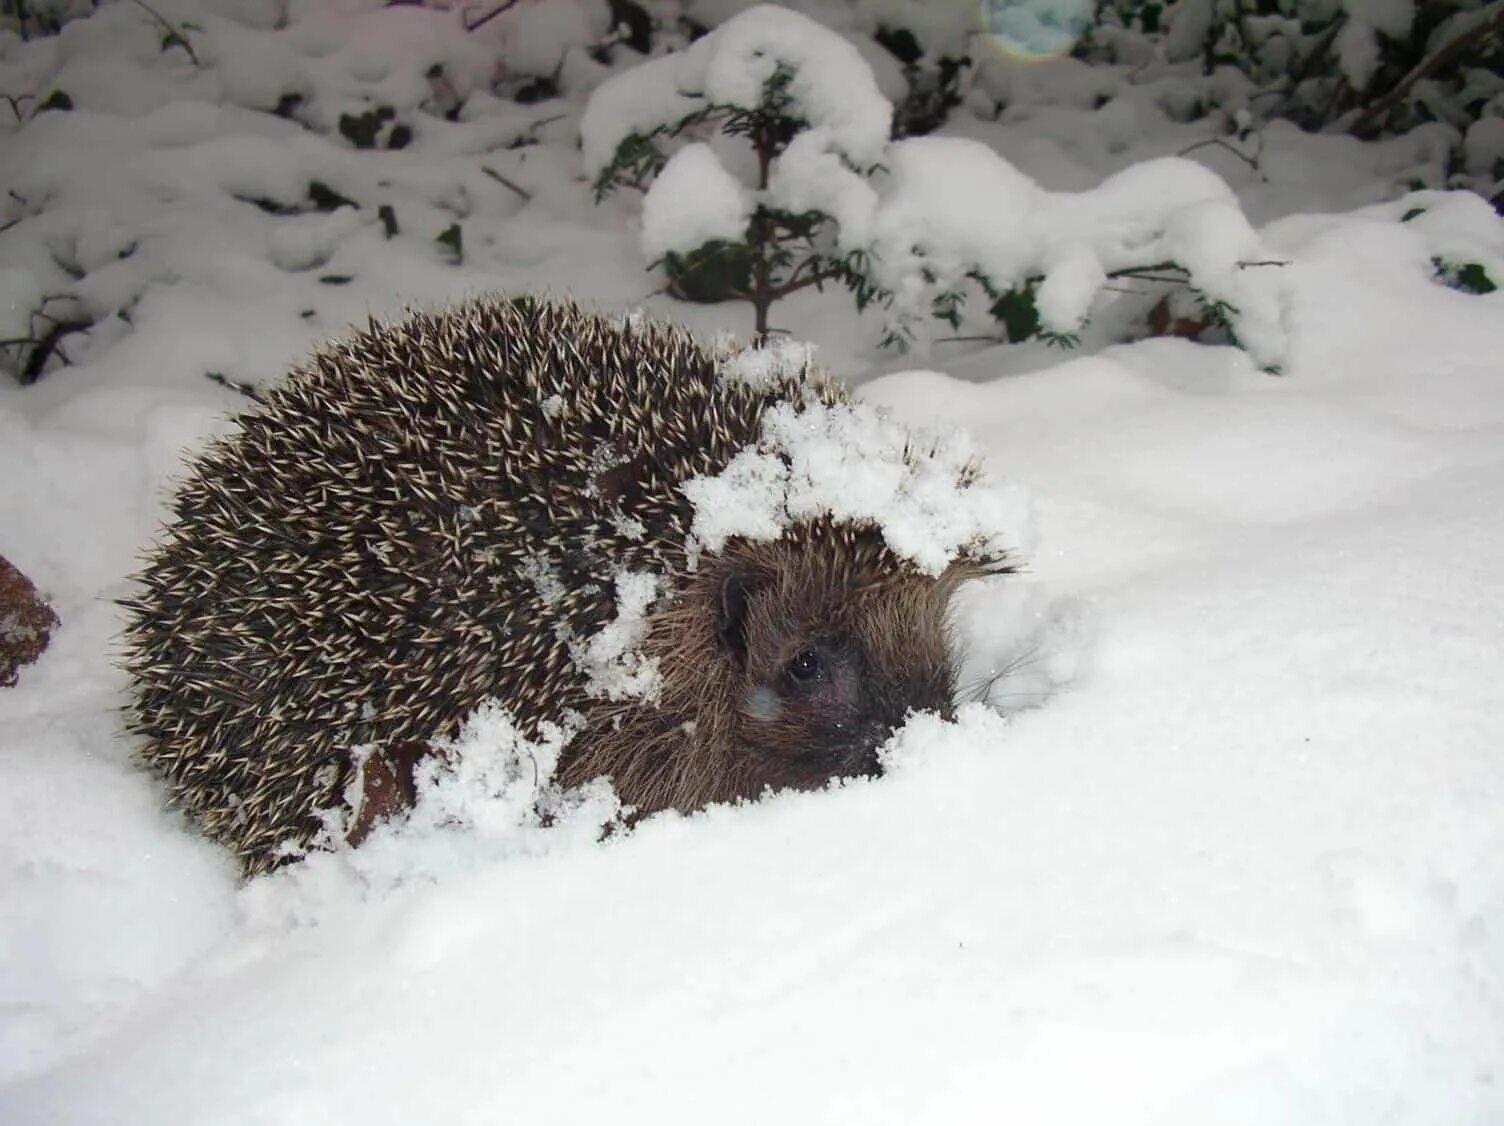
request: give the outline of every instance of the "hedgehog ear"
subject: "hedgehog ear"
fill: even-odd
[[[716,624],[718,641],[741,668],[745,669],[747,660],[747,638],[746,634],[747,616],[751,598],[755,590],[751,574],[733,566],[727,569],[720,582]]]

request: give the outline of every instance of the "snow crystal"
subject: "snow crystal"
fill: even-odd
[[[784,337],[770,339],[760,346],[738,349],[733,346],[724,348],[724,355],[717,366],[720,379],[744,383],[755,388],[767,388],[779,383],[804,376],[811,370],[815,348],[811,344]]]
[[[980,472],[971,443],[961,432],[930,436],[915,434],[869,405],[826,405],[811,399],[799,405],[777,404],[765,414],[758,448],[743,451],[719,474],[692,479],[682,487],[695,508],[691,532],[694,546],[718,552],[732,535],[761,540],[777,538],[791,524],[827,516],[841,522],[876,524],[890,549],[926,573],[939,574],[963,549],[996,554],[1015,544],[1021,519],[1020,495],[989,483]]]
[[[655,701],[662,685],[657,659],[645,655],[639,650],[647,635],[647,614],[659,591],[659,580],[653,574],[622,571],[616,575],[617,616],[591,638],[571,640],[570,651],[576,668],[586,676],[588,694],[614,701],[633,698]]]
[[[566,591],[564,583],[547,556],[540,552],[526,557],[519,566],[519,572],[546,606],[555,606],[564,598]]]
[[[683,148],[673,156],[649,188],[642,205],[642,252],[651,262],[670,252],[688,253],[714,240],[741,241],[746,237],[747,221],[753,210],[752,200],[739,181],[730,174],[707,143],[694,143]]]

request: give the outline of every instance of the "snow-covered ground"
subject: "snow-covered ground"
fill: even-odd
[[[589,830],[428,835],[407,858],[327,855],[242,886],[228,857],[168,811],[119,728],[115,599],[154,534],[174,472],[245,400],[203,377],[269,382],[316,342],[376,314],[486,290],[568,292],[610,310],[639,306],[709,331],[749,329],[746,306],[685,306],[657,296],[639,245],[641,195],[621,191],[596,207],[577,141],[588,92],[610,72],[576,47],[563,57],[563,97],[523,106],[485,92],[497,51],[518,59],[602,34],[591,4],[562,2],[536,23],[458,32],[451,13],[295,1],[287,28],[273,27],[276,5],[161,3],[152,8],[190,24],[197,66],[138,5],[118,2],[32,45],[0,37],[0,91],[68,94],[75,107],[0,125],[0,338],[31,334],[39,294],[100,321],[33,387],[0,377],[0,551],[49,593],[63,623],[46,655],[0,696],[0,1122],[50,1124],[501,1122],[1501,1123],[1504,1110],[1504,292],[1476,296],[1437,284],[1430,259],[1504,261],[1504,226],[1475,196],[1405,195],[1402,185],[1440,160],[1434,134],[1371,144],[1268,126],[1258,172],[1215,145],[1190,153],[1226,181],[1277,267],[1278,378],[1241,351],[1167,339],[1070,351],[943,340],[917,358],[879,352],[880,313],[858,317],[845,293],[806,291],[775,307],[774,319],[906,423],[966,425],[997,475],[1033,497],[1028,574],[970,593],[961,613],[973,679],[1014,664],[995,698],[1009,710],[911,728],[882,779],[646,823],[600,844]],[[1069,64],[997,60],[977,81],[1010,96],[1006,114],[957,113],[944,132],[991,145],[1056,201],[1217,133],[1164,113],[1185,80],[1132,87]],[[378,95],[415,134],[407,148],[356,151],[333,124]],[[302,211],[314,180],[359,206]],[[265,112],[299,92],[301,123]],[[464,256],[434,239],[458,222]]]

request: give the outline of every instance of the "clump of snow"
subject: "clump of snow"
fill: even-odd
[[[745,238],[747,223],[753,209],[752,198],[740,182],[730,174],[707,143],[694,143],[676,152],[649,188],[642,203],[642,250],[651,262],[670,252],[685,254],[715,240],[739,241]]]
[[[546,606],[555,606],[564,598],[566,591],[563,581],[544,553],[540,552],[524,558],[519,569],[522,576],[534,590]]]
[[[505,858],[565,849],[596,840],[619,816],[620,806],[605,780],[565,791],[552,784],[559,759],[578,729],[572,718],[559,723],[542,722],[530,737],[503,703],[488,699],[467,716],[455,738],[437,740],[413,770],[416,798],[413,807],[375,826],[357,849],[343,843],[350,816],[343,810],[330,811],[319,845],[297,862],[250,883],[241,896],[248,922],[261,927],[315,921],[367,899],[380,897],[415,881],[432,882],[479,871]]]
[[[767,197],[774,206],[796,213],[819,210],[835,219],[840,228],[842,243],[848,246],[861,247],[871,239],[875,213],[878,205],[877,191],[866,176],[852,169],[834,148],[830,132],[822,127],[802,131],[793,139],[775,163],[770,173]]]
[[[1503,178],[1504,168],[1504,116],[1483,116],[1469,126],[1464,141],[1467,171],[1476,175],[1485,175]]]
[[[541,76],[556,74],[570,51],[598,43],[605,38],[611,17],[609,7],[587,0],[522,0],[507,7],[494,18],[477,27],[471,34],[481,41],[495,44],[505,66],[513,73]]]
[[[281,225],[273,233],[269,248],[269,259],[280,269],[293,272],[315,268],[328,262],[340,244],[361,226],[361,219],[355,208],[341,207],[328,214],[310,214]]]
[[[985,556],[1000,554],[1018,543],[1023,517],[1022,493],[990,482],[979,465],[975,447],[963,432],[920,435],[867,404],[828,406],[810,397],[801,404],[781,403],[767,410],[757,447],[740,452],[721,473],[689,480],[682,488],[694,506],[691,549],[720,550],[729,538],[774,539],[793,524],[829,516],[836,521],[876,525],[890,549],[925,573],[938,574],[964,550]]]
[[[616,575],[617,617],[591,638],[571,640],[570,649],[576,667],[586,676],[588,693],[614,701],[631,698],[656,700],[661,689],[661,677],[657,660],[644,655],[640,648],[647,636],[647,614],[659,592],[659,579],[652,574],[622,571]]]
[[[1166,55],[1173,62],[1183,62],[1197,57],[1205,48],[1216,14],[1216,0],[1183,0],[1171,12],[1169,28],[1164,44]]]
[[[808,374],[812,367],[815,348],[812,344],[787,337],[776,337],[756,347],[739,348],[729,344],[723,349],[719,349],[721,357],[718,364],[718,374],[721,379],[743,383],[756,388],[767,388],[791,379],[802,378]]]
[[[681,88],[698,91],[709,104],[754,108],[761,101],[764,87],[780,67],[793,70],[789,91],[795,112],[813,126],[827,129],[834,144],[853,161],[866,166],[879,160],[891,129],[892,107],[880,92],[863,56],[849,41],[799,12],[771,5],[759,5],[746,10],[694,43],[685,54],[680,75]]]
[[[594,178],[611,163],[621,142],[634,133],[649,133],[667,123],[678,121],[702,108],[700,99],[680,88],[678,80],[681,56],[669,55],[649,60],[609,78],[593,91],[580,122],[582,156],[587,174]]]
[[[1504,283],[1504,226],[1488,203],[1470,192],[1421,191],[1408,194],[1397,201],[1377,207],[1366,213],[1402,221],[1404,230],[1420,239],[1426,256],[1454,264],[1477,263],[1483,267],[1496,284]]]
[[[1008,727],[1006,719],[993,708],[973,701],[959,706],[954,720],[947,720],[931,712],[913,712],[878,750],[879,761],[885,773],[918,769],[928,762],[954,756],[976,746],[1001,745],[1007,739]]]
[[[948,282],[959,278],[971,267],[981,268],[1005,289],[1023,278],[1039,255],[1042,230],[1034,221],[1042,195],[1036,184],[984,144],[960,138],[926,137],[908,139],[891,145],[886,163],[889,170],[876,220],[875,249],[883,281],[902,295],[917,292],[926,271]]]
[[[708,107],[754,108],[761,102],[765,84],[783,67],[793,73],[788,89],[795,113],[822,130],[832,145],[860,166],[879,161],[891,127],[892,107],[879,91],[870,68],[853,43],[796,10],[760,4],[737,14],[681,52],[649,61],[604,82],[592,94],[580,126],[585,168],[593,178],[609,165],[622,141],[634,133],[648,134]]]

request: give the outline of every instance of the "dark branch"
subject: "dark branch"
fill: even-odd
[[[1462,32],[1420,62],[1387,93],[1363,109],[1347,130],[1358,137],[1369,137],[1377,132],[1381,121],[1402,102],[1415,84],[1436,71],[1459,59],[1490,36],[1504,32],[1504,0],[1495,0],[1491,10],[1483,9],[1484,16],[1470,28]]]

